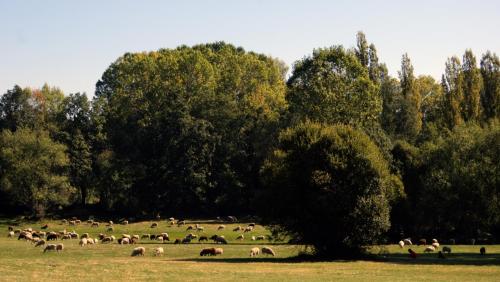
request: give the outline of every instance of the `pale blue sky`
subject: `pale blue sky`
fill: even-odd
[[[182,44],[190,45],[222,40],[250,50],[280,58],[289,65],[311,52],[315,48],[340,44],[351,48],[355,43],[355,33],[360,30],[365,32],[369,41],[376,45],[381,61],[386,62],[392,75],[396,75],[402,54],[407,51],[418,74],[429,74],[437,78],[441,76],[446,58],[453,55],[461,56],[466,48],[471,48],[478,57],[487,50],[500,53],[500,1],[370,1],[366,0],[348,1],[236,1],[117,1],[64,1],[48,0],[42,1],[0,0],[0,93],[4,93],[15,85],[39,87],[45,82],[61,88],[65,93],[84,92],[93,95],[95,84],[109,64],[124,53],[175,47]]]

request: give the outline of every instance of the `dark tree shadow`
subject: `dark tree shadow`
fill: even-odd
[[[370,256],[365,258],[355,259],[326,259],[316,258],[312,256],[299,256],[283,258],[267,257],[228,258],[220,257],[209,257],[186,259],[178,259],[175,261],[205,262],[244,263],[255,263],[259,262],[272,263],[292,263],[315,262],[331,262],[344,263],[356,261],[370,261],[383,262],[397,264],[401,264],[436,265],[470,265],[477,266],[496,265],[500,266],[500,254],[488,254],[484,255],[467,253],[463,253],[447,254],[445,259],[438,258],[437,254],[421,254],[415,260],[404,254],[389,254],[374,256]]]

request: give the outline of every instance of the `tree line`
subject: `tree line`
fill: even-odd
[[[447,59],[440,83],[430,76],[416,76],[408,53],[403,55],[398,77],[390,77],[386,65],[379,61],[375,45],[368,43],[364,34],[359,31],[355,47],[347,49],[339,45],[319,49],[295,63],[289,77],[287,66],[280,60],[222,42],[148,52],[123,54],[105,70],[91,99],[84,93],[64,94],[58,88],[45,85],[39,89],[22,88],[16,85],[0,98],[0,204],[4,213],[28,213],[41,216],[73,207],[126,215],[178,214],[193,215],[256,214],[275,231],[275,236],[287,235],[299,242],[314,245],[319,253],[330,253],[332,249],[349,251],[384,238],[400,238],[404,236],[442,236],[448,238],[493,240],[500,237],[500,177],[498,160],[500,144],[500,62],[497,54],[487,51],[478,61],[471,50],[466,50],[461,60],[455,56]],[[318,238],[325,218],[339,230],[333,237]]]

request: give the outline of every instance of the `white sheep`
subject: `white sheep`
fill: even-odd
[[[131,235],[127,234],[122,234],[122,238],[126,238],[131,239]]]
[[[162,247],[158,247],[154,249],[154,256],[163,256],[164,252],[164,249]]]
[[[253,235],[251,238],[252,241],[255,241],[256,239],[255,235],[254,237]]]
[[[427,246],[424,251],[424,253],[430,252],[434,252],[436,250],[434,246],[430,245],[432,246]]]
[[[89,238],[87,238],[87,244],[91,244],[92,245],[96,243],[97,239]]]
[[[9,230],[8,235],[7,237],[10,238],[14,237],[15,235],[14,231],[10,231]]]
[[[435,249],[439,249],[440,244],[437,242],[433,242],[432,245]]]
[[[403,240],[403,241],[405,245],[412,245],[412,243],[410,239],[408,238],[406,239]]]
[[[260,254],[260,249],[257,247],[255,247],[251,249],[250,253],[250,257],[252,257],[256,256]]]
[[[158,241],[162,243],[163,243],[164,239],[162,236],[159,236],[155,239]]]
[[[268,254],[274,256],[276,255],[274,251],[275,250],[273,250],[269,247],[263,247],[262,250],[262,254]]]
[[[222,255],[223,253],[223,249],[221,248],[215,248],[215,255]]]
[[[438,243],[438,240],[436,239],[432,239],[432,243]]]
[[[144,255],[146,251],[147,250],[143,247],[137,247],[135,248],[134,248],[131,254],[131,256],[144,256]]]
[[[84,238],[80,239],[79,245],[82,247],[86,245],[87,245],[88,241],[87,238]]]
[[[131,239],[134,240],[139,240],[139,235],[133,235]]]
[[[247,226],[244,230],[244,232],[251,232],[253,230],[253,226]]]
[[[405,244],[404,241],[399,241],[399,243],[398,243],[401,249],[402,248],[403,248]]]
[[[124,238],[122,238],[121,243],[122,245],[126,244],[130,244],[130,239],[126,237]]]

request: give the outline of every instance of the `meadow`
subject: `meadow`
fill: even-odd
[[[36,222],[1,220],[0,230],[5,230],[0,238],[0,281],[54,280],[79,281],[162,280],[185,281],[327,281],[337,280],[348,281],[487,281],[497,281],[500,276],[500,245],[486,245],[487,253],[484,257],[479,254],[480,246],[462,245],[452,245],[452,253],[445,259],[439,259],[436,253],[423,254],[424,247],[411,246],[419,255],[417,259],[410,259],[407,254],[407,247],[402,249],[397,245],[372,246],[369,251],[375,255],[372,260],[313,261],[299,258],[298,254],[305,249],[302,246],[266,241],[252,241],[250,236],[270,235],[265,228],[257,225],[253,231],[246,233],[244,241],[235,241],[236,237],[243,232],[232,232],[233,228],[239,225],[246,227],[246,223],[226,224],[225,230],[217,231],[218,223],[210,221],[187,221],[187,225],[179,227],[168,225],[166,221],[158,221],[159,228],[150,229],[151,221],[121,225],[114,223],[114,232],[106,232],[107,227],[102,224],[96,229],[85,223],[75,226],[62,225],[59,221]],[[7,225],[16,224],[19,229],[31,227],[37,230],[46,222],[49,226],[48,230],[59,231],[64,229],[81,234],[87,232],[94,238],[100,233],[112,234],[119,237],[124,233],[141,235],[148,233],[157,234],[167,231],[171,241],[163,244],[153,241],[143,239],[136,245],[100,244],[79,247],[77,239],[63,241],[65,248],[61,253],[51,252],[43,253],[43,249],[23,240],[15,238],[7,238]],[[172,244],[174,238],[181,238],[191,232],[210,236],[214,234],[224,235],[229,240],[229,245],[217,245],[224,249],[224,254],[216,257],[200,257],[199,253],[202,248],[216,246],[211,242],[200,243],[196,240],[189,244]],[[261,255],[250,259],[249,252],[253,246],[271,246],[276,253],[275,257]],[[144,257],[130,257],[131,251],[135,246],[144,246],[147,252]],[[197,223],[205,228],[204,232],[186,231],[186,226]],[[153,256],[152,249],[161,245],[165,250],[165,255],[161,257]]]

